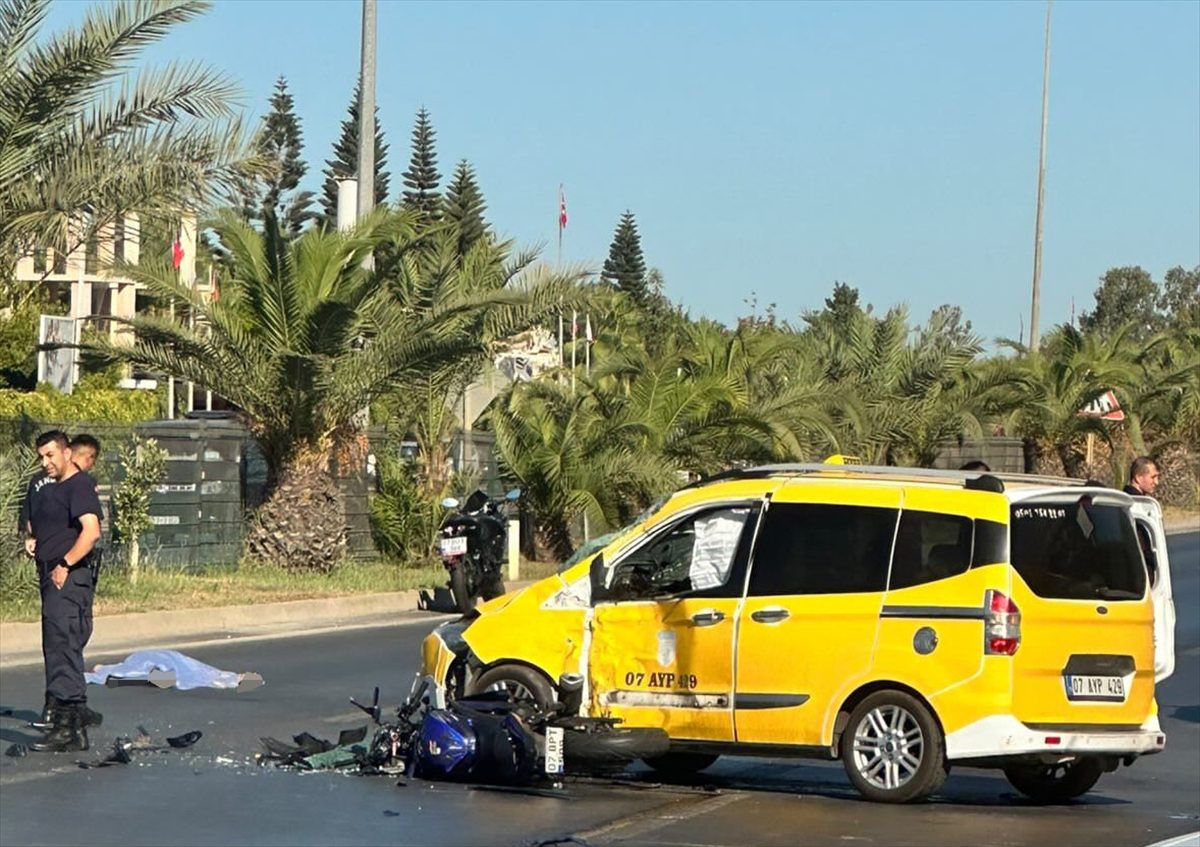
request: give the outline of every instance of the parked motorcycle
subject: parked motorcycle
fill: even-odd
[[[442,523],[438,543],[439,553],[449,574],[449,585],[457,608],[463,615],[473,610],[478,597],[488,601],[505,593],[501,569],[507,561],[507,506],[520,498],[520,489],[512,489],[501,499],[490,498],[481,490],[474,491],[461,505],[455,497],[442,500],[443,507],[454,510]]]

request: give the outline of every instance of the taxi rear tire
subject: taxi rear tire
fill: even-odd
[[[1015,763],[1004,768],[1005,775],[1010,784],[1020,792],[1036,802],[1047,804],[1061,804],[1080,796],[1093,788],[1104,772],[1103,762],[1097,757],[1081,757],[1070,762],[1054,764],[1030,763]]]
[[[556,699],[552,684],[543,674],[527,666],[516,664],[501,664],[489,669],[474,679],[467,687],[468,696],[485,692],[499,686],[509,693],[513,701],[531,703],[542,709],[549,709]]]
[[[902,691],[886,690],[870,694],[854,708],[840,740],[841,757],[848,776],[858,791],[868,799],[879,802],[904,803],[922,799],[940,788],[948,773],[943,732],[930,711],[920,700]]]

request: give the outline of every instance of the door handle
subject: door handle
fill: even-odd
[[[790,617],[789,610],[782,608],[768,608],[753,612],[750,616],[755,622],[768,624],[780,622]]]
[[[725,619],[725,615],[723,612],[709,609],[698,612],[691,617],[693,625],[698,626],[712,626]]]

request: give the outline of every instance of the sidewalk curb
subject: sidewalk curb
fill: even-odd
[[[98,616],[86,652],[88,657],[112,653],[125,653],[143,649],[167,649],[185,644],[233,639],[256,638],[376,624],[385,626],[398,615],[423,610],[435,612],[448,610],[422,605],[421,594],[433,595],[433,588],[396,592],[246,605],[121,614]],[[0,669],[42,662],[40,622],[0,623]],[[510,590],[519,590],[532,581],[510,583]]]

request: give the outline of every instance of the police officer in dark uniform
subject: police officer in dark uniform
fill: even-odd
[[[29,523],[31,504],[45,486],[54,483],[55,479],[43,470],[31,479],[20,509],[18,531],[24,543],[27,554],[32,558],[36,556],[36,540]],[[101,451],[100,441],[88,433],[79,433],[70,442],[72,463],[80,470],[90,473]],[[55,698],[46,692],[42,714],[27,724],[32,728],[43,730],[51,729],[54,724]],[[98,544],[88,557],[88,565],[92,572],[94,589],[98,582],[101,551]],[[100,713],[88,709],[84,714],[86,725],[98,725],[103,721]]]
[[[29,526],[36,543],[33,548],[38,570],[42,601],[42,629],[47,698],[52,708],[52,725],[45,739],[29,746],[31,750],[59,752],[88,749],[86,726],[97,721],[86,705],[83,652],[92,631],[93,576],[85,561],[100,537],[101,508],[93,478],[73,464],[68,439],[60,430],[43,433],[35,442],[43,470],[55,482],[42,486],[29,502]]]

